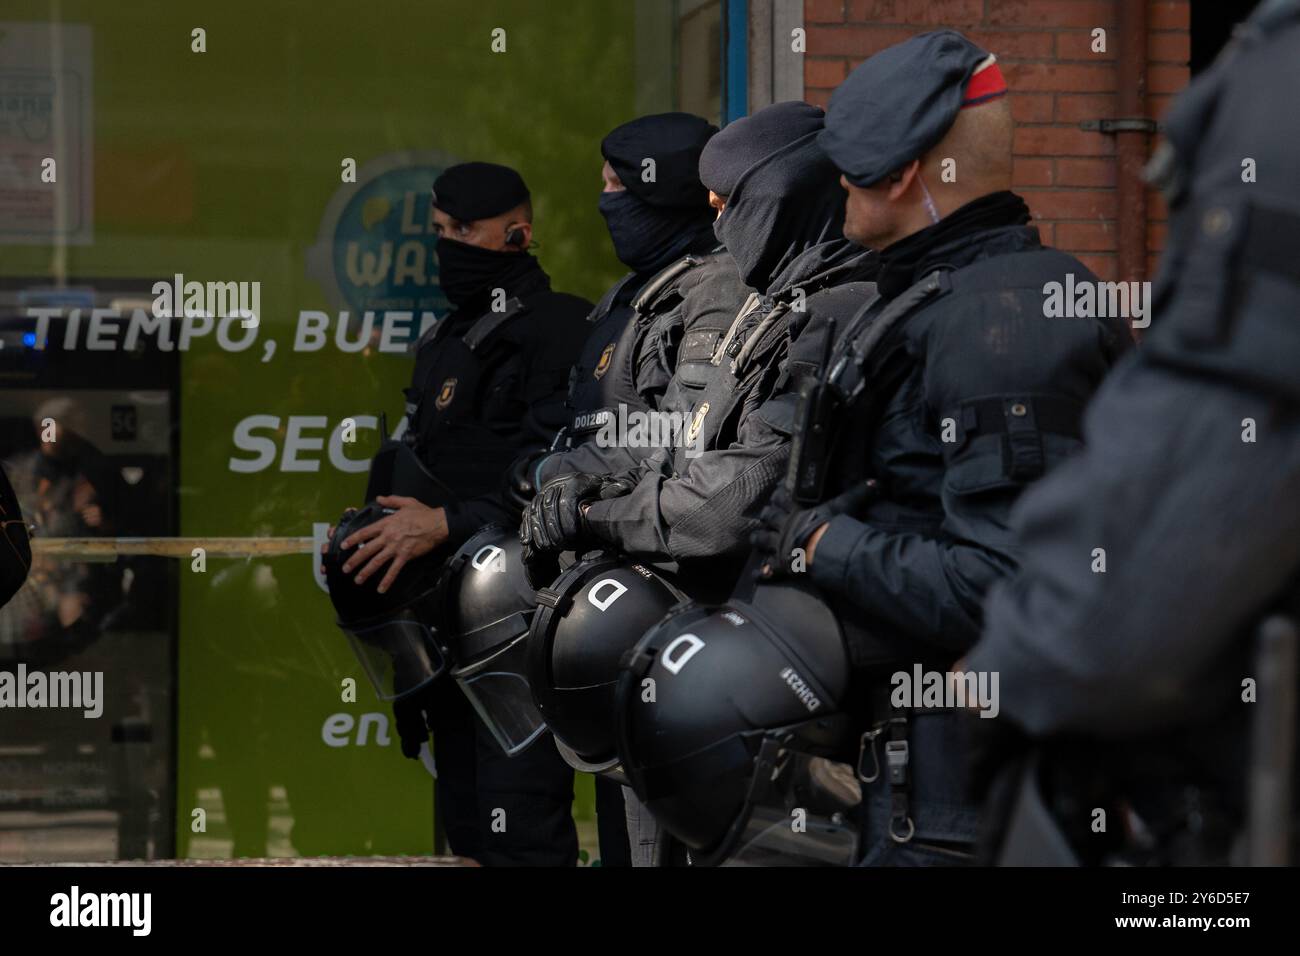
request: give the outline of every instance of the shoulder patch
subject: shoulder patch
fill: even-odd
[[[601,354],[593,372],[593,377],[597,380],[601,379],[608,370],[610,366],[612,357],[617,346],[617,342],[611,342],[605,346]]]
[[[451,404],[454,399],[458,378],[450,377],[443,382],[435,401],[435,406],[439,411],[444,410]]]

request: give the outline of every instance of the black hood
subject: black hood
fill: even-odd
[[[880,270],[879,255],[875,252],[843,238],[823,243],[808,250],[795,260],[778,281],[779,289],[774,293],[777,298],[790,298],[795,288],[803,288],[806,296],[810,298],[821,290],[854,282],[874,282]],[[820,323],[810,322],[814,309],[809,306],[802,310],[791,310],[787,327],[793,353],[794,346],[807,326]],[[802,342],[800,347],[815,361],[820,359],[823,346]],[[843,320],[846,316],[836,315],[836,319]]]
[[[731,195],[740,179],[749,168],[771,154],[811,133],[819,132],[823,127],[825,114],[821,108],[802,101],[787,101],[769,105],[748,116],[735,120],[710,139],[701,152],[698,163],[700,180],[706,188],[726,198]]]
[[[608,134],[601,144],[602,153],[625,187],[623,191],[601,193],[599,204],[619,259],[635,272],[651,275],[702,243],[702,238],[711,231],[713,212],[698,173],[699,156],[716,128],[700,117],[682,113],[667,113],[642,117],[620,126]],[[645,182],[643,165],[652,160],[655,175]]]
[[[745,284],[765,292],[773,291],[774,284],[804,252],[818,245],[842,237],[845,195],[838,182],[838,172],[816,144],[816,133],[810,133],[753,165],[738,181],[722,215],[715,224],[715,232],[735,260]]]
[[[601,142],[601,152],[628,191],[650,206],[690,210],[711,217],[707,191],[700,181],[699,164],[701,152],[718,129],[700,116],[677,112],[643,116],[616,127]],[[645,176],[647,160],[653,160],[654,175],[647,183]]]
[[[841,236],[808,247],[790,261],[771,281],[767,294],[779,299],[787,296],[801,286],[809,296],[820,288],[848,281],[873,280],[879,267],[879,260],[876,253]]]

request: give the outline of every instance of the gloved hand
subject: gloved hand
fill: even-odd
[[[615,478],[609,476],[602,476],[602,485],[598,496],[599,500],[607,500],[628,494],[637,486],[634,480],[625,477]]]
[[[599,498],[606,479],[596,475],[584,474],[570,474],[555,478],[544,485],[530,503],[523,516],[519,537],[524,547],[525,561],[531,551],[561,551],[579,546],[588,533],[582,506]]]
[[[431,707],[432,684],[426,687],[393,701],[392,706],[396,729],[399,736],[401,749],[404,756],[411,759],[418,759],[421,745],[428,742],[431,728],[428,713]]]
[[[559,575],[559,552],[567,550],[582,551],[586,546],[600,543],[591,539],[582,508],[592,501],[605,500],[627,494],[636,486],[631,479],[585,474],[572,474],[556,478],[546,484],[525,510],[520,529],[520,540],[523,545],[522,560],[528,582],[538,589],[553,581]]]
[[[533,499],[537,490],[533,483],[537,465],[551,453],[548,449],[528,451],[514,460],[507,471],[503,483],[502,494],[506,504],[521,514]]]
[[[810,508],[799,508],[784,485],[777,489],[760,515],[760,525],[751,535],[751,544],[763,560],[754,577],[767,580],[793,573],[795,550],[805,549],[809,539],[816,530],[840,514],[851,514],[861,509],[879,492],[875,480],[868,480],[835,497]]]

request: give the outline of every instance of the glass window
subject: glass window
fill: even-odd
[[[465,0],[369,7],[342,0],[278,3],[232,0],[194,12],[167,0],[63,0],[55,23],[45,0],[9,0],[0,28],[0,455],[42,540],[28,585],[0,614],[0,673],[100,675],[99,717],[74,707],[6,711],[0,721],[0,860],[418,853],[432,850],[431,776],[422,764],[401,759],[389,705],[376,699],[338,629],[316,574],[313,538],[363,495],[369,456],[402,414],[413,341],[444,309],[429,223],[429,185],[453,162],[487,160],[516,166],[531,186],[537,254],[556,288],[595,299],[622,274],[597,207],[603,134],[638,113],[684,108],[718,121],[721,95],[720,2]],[[227,556],[216,539],[274,539],[282,553]],[[122,538],[169,542],[170,556],[123,553]],[[588,780],[575,813],[589,821],[592,803]]]

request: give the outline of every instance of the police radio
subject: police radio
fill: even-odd
[[[787,489],[794,501],[801,505],[813,505],[823,500],[830,446],[839,414],[843,407],[843,397],[830,380],[830,365],[835,342],[835,321],[828,319],[819,375],[806,377],[800,384],[793,432],[791,438],[791,456],[786,481]]]

